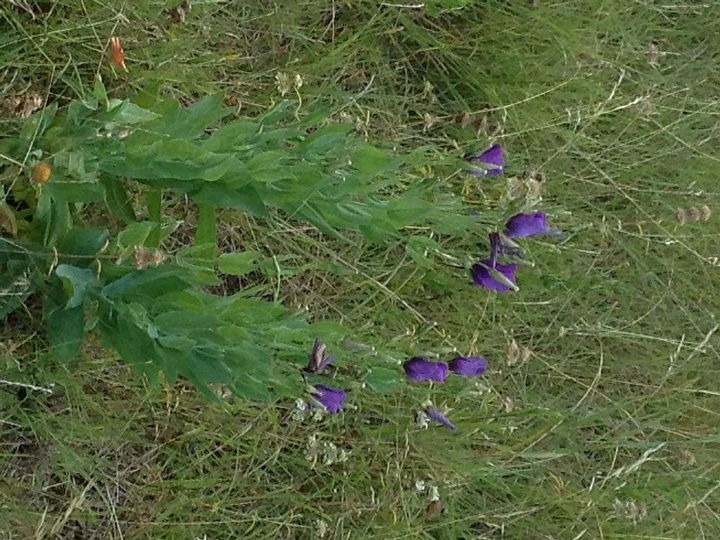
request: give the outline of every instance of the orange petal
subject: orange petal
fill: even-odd
[[[116,66],[120,67],[126,71],[127,69],[125,62],[125,58],[124,51],[120,42],[119,37],[113,35],[110,39],[110,45],[111,57],[112,61]]]

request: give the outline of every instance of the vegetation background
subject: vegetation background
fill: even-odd
[[[278,277],[253,284],[290,307],[306,306],[313,318],[339,320],[366,343],[394,343],[400,350],[479,353],[488,357],[492,367],[480,384],[449,383],[434,393],[436,404],[449,409],[459,432],[416,428],[412,419],[426,390],[406,386],[385,396],[354,389],[346,412],[317,421],[293,419],[293,402],[260,406],[233,400],[212,407],[188,385],[152,388],[91,342],[78,369],[38,364],[46,344],[32,311],[19,312],[1,327],[0,378],[54,386],[52,395],[34,391],[21,403],[15,386],[0,382],[0,538],[425,538],[640,539],[717,538],[720,534],[720,402],[718,330],[720,243],[716,214],[705,221],[687,220],[689,208],[716,209],[720,151],[720,3],[636,0],[436,1],[415,4],[350,0],[285,2],[196,0],[182,17],[174,1],[9,0],[0,5],[0,61],[3,93],[35,91],[61,106],[88,93],[98,72],[114,97],[126,97],[154,80],[183,103],[221,90],[240,115],[255,116],[280,99],[278,83],[299,74],[303,82],[295,95],[300,113],[331,104],[367,139],[405,150],[431,144],[440,155],[455,155],[499,141],[508,152],[507,177],[532,169],[545,175],[544,206],[567,239],[529,243],[534,268],[521,274],[520,292],[499,296],[469,286],[463,269],[448,269],[443,295],[433,294],[433,279],[408,253],[324,238],[311,228],[281,220],[226,219],[222,227],[225,244],[284,256]],[[479,181],[456,175],[441,180],[483,212],[495,212],[506,178]],[[129,72],[114,71],[107,58],[109,35],[121,36]],[[11,137],[20,127],[18,119],[1,116],[0,133]],[[353,351],[339,351],[339,365],[353,365]],[[482,256],[485,238],[464,240]]]

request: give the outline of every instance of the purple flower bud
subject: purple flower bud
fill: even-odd
[[[308,373],[319,373],[325,369],[333,360],[333,356],[326,355],[326,346],[318,339],[316,339],[312,350],[309,356],[308,363],[306,367],[302,370]]]
[[[444,383],[448,373],[448,367],[446,363],[442,362],[434,362],[418,357],[414,357],[403,364],[404,369],[406,374],[409,379],[416,382],[429,381],[434,381],[440,383]]]
[[[504,170],[504,161],[503,150],[500,145],[496,144],[475,156],[472,155],[467,158],[472,165],[470,172],[474,177],[495,176],[503,174]],[[475,165],[480,163],[480,167]]]
[[[314,386],[313,394],[314,399],[318,402],[330,413],[337,413],[343,406],[346,396],[345,392],[341,389],[333,388],[318,384]]]
[[[546,214],[542,212],[536,212],[531,214],[520,213],[510,218],[506,224],[506,228],[505,235],[510,238],[521,238],[539,235],[549,235],[558,236],[560,232],[550,227],[548,223]]]
[[[515,275],[517,268],[517,264],[501,264],[489,258],[481,261],[472,266],[471,272],[473,283],[486,289],[498,292],[507,292],[514,288],[515,280]]]
[[[456,431],[456,427],[440,410],[433,406],[430,405],[425,408],[425,412],[432,420],[445,427],[453,431]]]
[[[485,358],[481,357],[457,357],[449,362],[449,370],[459,376],[468,377],[475,377],[483,374],[487,368],[487,362]]]

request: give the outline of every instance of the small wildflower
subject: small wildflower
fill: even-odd
[[[561,233],[549,226],[546,214],[542,212],[537,212],[530,214],[519,213],[510,218],[506,224],[505,236],[509,238],[522,238],[540,235],[548,235],[557,236]]]
[[[424,492],[426,488],[426,484],[424,480],[420,479],[419,479],[415,481],[415,483],[414,488],[416,492]]]
[[[318,384],[313,387],[313,398],[324,407],[327,412],[332,413],[338,413],[343,406],[346,396],[345,392],[341,389],[332,388]]]
[[[111,59],[114,64],[118,67],[122,68],[123,70],[128,71],[126,66],[124,49],[122,47],[119,37],[113,35],[110,39],[110,45]]]
[[[337,447],[334,443],[330,442],[325,442],[323,446],[323,464],[327,466],[334,465],[332,464],[346,462],[348,459],[348,453],[343,449]]]
[[[52,168],[48,162],[43,161],[34,166],[32,173],[32,179],[34,183],[39,184],[44,184],[48,182],[52,174]]]
[[[318,339],[316,339],[309,357],[307,366],[302,370],[307,373],[321,373],[325,368],[331,364],[335,357],[326,355],[326,346]]]
[[[304,84],[304,80],[300,74],[296,73],[294,76],[293,83],[294,88],[296,91],[300,89],[303,85]]]
[[[431,114],[427,112],[426,111],[423,115],[423,125],[424,123],[423,132],[425,133],[430,130],[435,123],[436,122],[436,118]]]
[[[440,425],[449,429],[453,431],[457,430],[456,426],[437,408],[431,404],[427,404],[424,410],[428,417]]]
[[[504,173],[504,159],[503,150],[500,145],[496,144],[475,156],[470,155],[467,159],[471,164],[470,174],[476,177],[493,176],[498,176]]]
[[[440,383],[444,383],[448,373],[448,367],[446,363],[442,362],[433,362],[420,357],[414,357],[404,363],[403,367],[407,377],[411,380],[415,382],[432,381]]]
[[[305,418],[307,414],[311,409],[310,405],[303,400],[298,397],[295,401],[295,406],[292,413],[292,417],[294,421],[302,422]]]
[[[424,410],[417,410],[415,417],[415,426],[420,429],[428,429],[429,425],[430,419]]]
[[[284,97],[292,91],[294,87],[294,82],[288,73],[283,72],[279,72],[275,74],[276,85],[279,93]]]
[[[325,538],[328,532],[328,526],[327,522],[321,519],[316,519],[315,524],[315,533],[318,538]]]
[[[616,517],[629,520],[636,524],[644,519],[647,515],[647,509],[645,505],[641,503],[639,504],[632,500],[624,502],[618,499],[614,500],[613,507]]]
[[[503,407],[506,413],[510,413],[514,411],[515,409],[515,405],[514,401],[511,397],[507,396],[502,400],[503,402]]]
[[[305,459],[311,463],[311,469],[316,465],[318,459],[321,455],[321,444],[318,440],[317,434],[311,434],[308,438],[306,445],[305,454]]]
[[[457,357],[449,362],[449,370],[459,376],[468,377],[475,377],[483,374],[487,368],[487,360],[482,357]]]

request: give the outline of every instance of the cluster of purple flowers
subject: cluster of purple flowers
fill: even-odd
[[[559,236],[561,233],[549,226],[546,214],[540,211],[532,213],[518,213],[508,220],[502,232],[494,232],[489,235],[490,251],[489,256],[472,265],[471,272],[473,283],[486,289],[502,293],[516,288],[515,284],[517,267],[516,263],[500,261],[509,258],[522,258],[523,252],[513,239],[542,235]],[[440,361],[433,361],[419,357],[414,357],[404,363],[403,366],[407,379],[413,382],[445,383],[450,373],[462,377],[476,377],[481,375],[487,370],[487,360],[481,356],[467,357],[458,356],[447,363]],[[494,145],[479,154],[467,157],[471,164],[470,172],[474,177],[497,176],[503,174],[505,165],[503,151],[501,145]],[[336,413],[341,410],[346,398],[345,390],[316,384],[309,388],[313,399],[329,413]],[[319,374],[332,363],[334,357],[326,355],[326,346],[316,339],[307,366],[303,369],[304,373]],[[428,418],[445,427],[454,431],[457,427],[437,408],[429,404],[423,409]]]
[[[522,251],[513,239],[545,235],[560,237],[561,233],[549,225],[547,217],[545,213],[538,211],[531,213],[520,213],[513,216],[507,221],[503,233],[494,232],[489,235],[490,251],[489,256],[472,265],[471,272],[473,283],[478,286],[501,293],[516,289],[516,280],[517,264],[510,262],[500,262],[509,257],[522,257]],[[501,175],[504,171],[504,156],[502,147],[496,144],[477,155],[469,156],[468,159],[471,165],[470,172],[474,177],[494,176]]]

